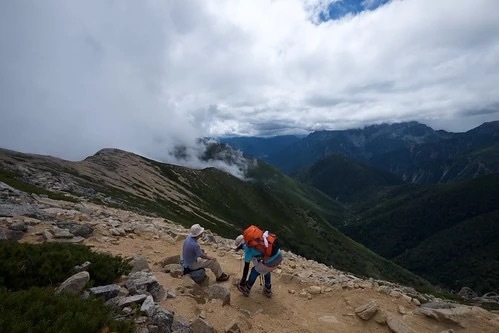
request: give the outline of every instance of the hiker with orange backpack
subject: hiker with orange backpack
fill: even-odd
[[[243,235],[239,235],[235,240],[234,247],[236,251],[243,249],[245,262],[242,277],[237,284],[237,288],[244,296],[248,297],[252,287],[259,275],[263,273],[265,286],[263,291],[265,296],[269,298],[272,297],[271,272],[276,269],[283,259],[280,249],[279,241],[275,235],[271,234],[267,231],[264,232],[257,227],[252,225],[244,230]],[[253,262],[253,267],[247,281],[250,262]]]

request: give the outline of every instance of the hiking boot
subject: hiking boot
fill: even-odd
[[[250,290],[246,285],[242,285],[239,283],[237,283],[237,289],[246,297],[248,297],[250,292]]]
[[[228,280],[229,279],[229,275],[225,273],[222,273],[217,279],[216,277],[216,281],[219,282],[223,282]]]
[[[272,296],[272,292],[271,288],[264,287],[263,292],[263,293],[267,298],[271,298]]]

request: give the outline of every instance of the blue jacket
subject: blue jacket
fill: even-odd
[[[245,244],[244,243],[242,247],[244,251],[244,260],[249,263],[252,259],[252,258],[261,259],[263,258],[263,253],[252,247],[250,247]],[[275,255],[263,261],[264,264],[271,262],[275,259],[280,255],[280,248]]]

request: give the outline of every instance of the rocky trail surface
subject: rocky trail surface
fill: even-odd
[[[0,182],[0,239],[17,239],[22,242],[38,243],[47,241],[83,243],[98,251],[110,253],[130,259],[134,266],[134,271],[143,270],[153,276],[164,291],[155,301],[155,305],[173,313],[176,320],[185,323],[177,332],[396,332],[404,333],[417,332],[499,332],[499,314],[476,306],[468,306],[449,302],[418,292],[413,289],[384,281],[360,278],[288,252],[284,253],[285,258],[279,269],[273,273],[273,296],[270,300],[264,296],[258,279],[249,297],[244,297],[234,285],[241,273],[243,264],[241,254],[231,249],[232,240],[219,237],[208,230],[201,241],[201,246],[218,259],[224,271],[231,275],[229,281],[217,283],[212,273],[207,270],[208,280],[200,287],[187,276],[182,276],[177,260],[187,229],[170,221],[86,202],[77,203],[53,200],[20,192]],[[142,332],[154,332],[153,326],[147,326],[147,316],[139,316],[137,320]]]

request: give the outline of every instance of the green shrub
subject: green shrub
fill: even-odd
[[[104,305],[102,299],[93,297],[83,300],[80,296],[67,293],[55,294],[52,289],[35,287],[27,290],[8,292],[4,289],[0,289],[0,332],[19,333],[32,333],[39,332],[50,333],[54,332],[89,333],[101,332],[107,326],[111,332],[127,333],[136,331],[130,321],[113,319],[113,313],[111,308]]]
[[[130,265],[122,258],[91,251],[89,247],[79,244],[54,243],[32,244],[21,243],[2,240],[0,244],[0,285],[12,290],[26,289],[35,286],[41,287],[57,285],[75,273],[74,266],[79,265],[87,261],[91,262],[89,272],[92,285],[104,285],[112,283],[123,274],[127,274],[131,269]]]

